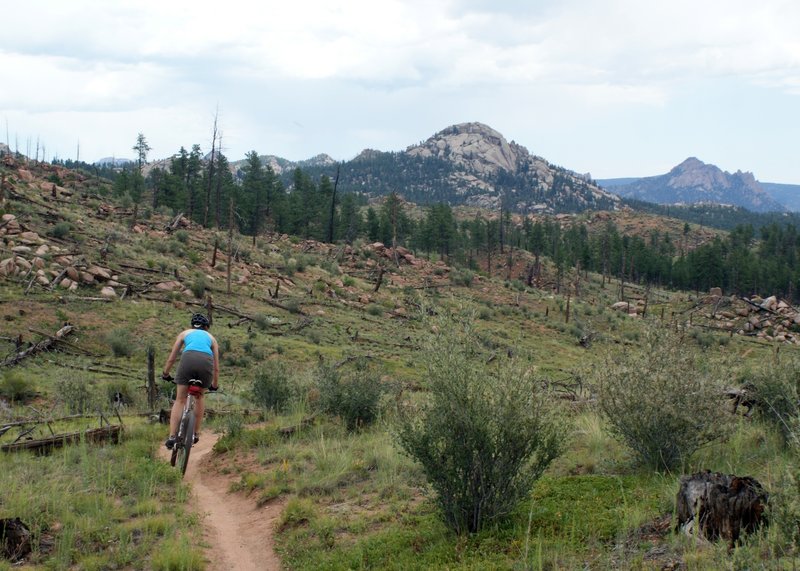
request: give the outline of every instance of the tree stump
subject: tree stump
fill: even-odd
[[[743,533],[752,533],[760,526],[766,523],[765,513],[768,502],[768,494],[757,480],[751,477],[741,477],[706,471],[681,478],[679,491],[676,498],[677,508],[677,529],[681,529],[688,534],[700,535],[711,541],[722,539],[728,540],[729,548],[733,548]]]
[[[31,534],[29,528],[17,517],[12,519],[0,519],[0,547],[3,557],[11,561],[16,561],[21,559],[28,555],[31,551]]]

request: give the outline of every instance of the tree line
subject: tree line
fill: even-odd
[[[379,203],[369,203],[370,189],[366,183],[363,192],[341,191],[338,171],[332,178],[322,173],[316,180],[300,167],[282,178],[254,151],[249,152],[240,168],[232,169],[226,156],[218,150],[204,157],[199,145],[181,149],[168,161],[152,167],[145,178],[142,171],[150,149],[141,133],[133,147],[138,159],[112,173],[114,194],[130,198],[136,209],[147,200],[151,209],[183,214],[194,222],[210,228],[227,229],[231,226],[254,239],[265,232],[276,232],[319,241],[350,243],[359,238],[409,248],[422,255],[434,255],[450,263],[511,279],[521,279],[531,285],[542,277],[542,259],[548,258],[555,270],[555,290],[562,291],[568,273],[593,271],[601,274],[604,282],[612,279],[702,292],[714,286],[739,294],[776,294],[794,300],[800,288],[800,233],[794,222],[770,222],[757,229],[751,224],[736,225],[725,238],[719,237],[690,251],[685,247],[687,224],[681,236],[653,229],[648,237],[623,235],[611,220],[595,232],[579,222],[566,225],[553,218],[523,219],[521,223],[512,221],[510,211],[502,206],[499,212],[478,214],[470,219],[458,219],[449,204],[442,202],[426,205],[422,214],[411,215],[412,207],[393,191]],[[512,276],[511,269],[519,251],[529,252],[534,260]]]

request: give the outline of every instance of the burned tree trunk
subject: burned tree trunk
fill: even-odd
[[[28,527],[18,518],[8,519],[0,519],[0,551],[3,557],[11,561],[16,561],[21,559],[28,555],[31,551],[31,533]]]
[[[686,533],[701,535],[709,540],[725,539],[731,549],[737,543],[743,533],[751,533],[767,521],[765,516],[768,500],[768,494],[757,480],[750,477],[740,477],[706,471],[688,476],[683,476],[676,500],[677,504],[677,529],[683,529]]]

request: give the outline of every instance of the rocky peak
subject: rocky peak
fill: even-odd
[[[456,165],[481,175],[495,174],[500,168],[509,172],[516,171],[520,162],[528,157],[528,152],[524,147],[508,142],[499,132],[484,124],[476,122],[471,122],[451,126],[435,134],[422,144],[409,147],[406,152],[409,156],[432,157],[448,160]]]

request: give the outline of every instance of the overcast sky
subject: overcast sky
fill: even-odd
[[[798,141],[800,131],[800,3],[793,0],[508,0],[290,0],[253,2],[59,0],[18,3],[1,0],[0,29],[0,140],[23,152],[39,138],[49,157],[74,158],[80,141],[80,158],[90,162],[106,156],[131,157],[137,133],[143,132],[152,148],[150,158],[166,157],[197,142],[209,152],[213,118],[218,107],[225,154],[235,161],[251,150],[299,161],[324,152],[339,160],[349,160],[365,148],[398,152],[455,123],[481,121],[551,162],[599,178],[663,174],[690,155],[729,171],[752,171],[759,180],[800,184]]]

